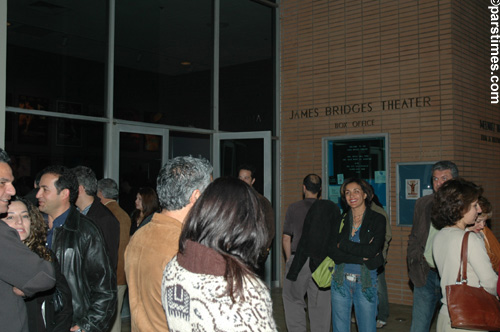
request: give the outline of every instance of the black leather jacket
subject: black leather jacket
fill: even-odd
[[[56,277],[56,284],[54,288],[46,291],[37,293],[34,297],[25,299],[28,317],[28,326],[30,332],[46,331],[47,332],[68,332],[72,326],[72,320],[73,312],[71,291],[65,278],[60,270],[60,266],[54,253],[51,250],[52,264],[54,268]],[[43,302],[45,302],[45,325],[42,317],[41,308]]]
[[[52,249],[55,253],[61,266],[61,270],[66,278],[72,293],[73,313],[73,323],[86,332],[105,332],[111,326],[116,307],[116,278],[114,270],[111,266],[103,237],[99,229],[92,221],[80,214],[73,205],[63,226],[54,230]]]

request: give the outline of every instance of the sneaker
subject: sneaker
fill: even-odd
[[[385,321],[377,320],[376,324],[376,328],[379,329],[384,327],[387,323]]]

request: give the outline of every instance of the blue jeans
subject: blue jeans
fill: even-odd
[[[352,305],[354,304],[356,319],[358,327],[358,331],[363,332],[376,332],[377,298],[377,279],[376,274],[372,274],[371,281],[372,286],[368,291],[370,296],[369,300],[362,291],[362,286],[360,278],[356,281],[349,281],[344,278],[343,283],[340,287],[334,287],[333,280],[331,289],[332,305],[332,318],[333,332],[346,332],[350,331]]]
[[[432,320],[435,313],[437,305],[441,299],[441,294],[440,279],[437,272],[430,270],[427,276],[426,284],[422,287],[415,287],[414,290],[413,299],[412,320],[410,332],[429,332]]]

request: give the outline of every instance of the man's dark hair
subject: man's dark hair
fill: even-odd
[[[439,230],[448,226],[454,226],[469,211],[471,204],[481,196],[483,189],[471,182],[467,181],[462,178],[457,178],[446,181],[435,194],[433,202],[431,218],[434,225]]]
[[[40,180],[42,176],[42,172],[44,171],[39,171],[36,175],[34,181],[35,188],[39,188],[39,186]]]
[[[7,152],[4,150],[0,148],[0,162],[6,163],[10,163],[10,158]]]
[[[250,172],[253,179],[255,179],[257,170],[256,171],[256,167],[250,164],[243,164],[238,167],[238,172],[237,177],[241,170],[246,170]]]
[[[316,174],[311,173],[306,176],[303,181],[303,184],[306,188],[306,190],[314,194],[320,193],[322,188],[322,182],[321,177]]]
[[[77,178],[79,185],[83,186],[86,194],[90,196],[95,196],[97,193],[97,180],[96,176],[94,172],[91,168],[84,166],[77,166],[72,169]]]
[[[450,170],[453,178],[458,178],[459,174],[458,168],[455,163],[452,162],[447,160],[443,160],[445,161],[440,161],[434,164],[432,168],[431,173],[434,173],[435,170],[439,170],[442,171],[446,170]]]
[[[42,172],[41,177],[46,174],[51,174],[55,175],[59,177],[54,184],[58,194],[64,189],[68,189],[70,193],[69,200],[71,204],[75,204],[78,197],[78,186],[79,186],[77,178],[73,171],[68,168],[64,166],[58,165],[53,165],[45,168]]]

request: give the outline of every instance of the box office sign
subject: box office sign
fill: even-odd
[[[323,138],[323,196],[341,206],[340,188],[346,179],[352,177],[358,177],[364,179],[372,186],[377,197],[384,208],[387,206],[388,197],[387,176],[388,154],[388,134],[371,135],[341,136]]]

